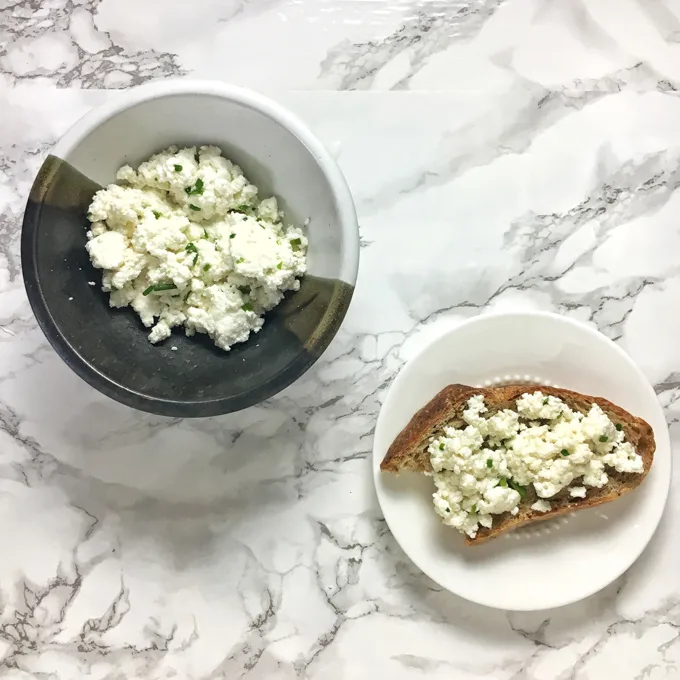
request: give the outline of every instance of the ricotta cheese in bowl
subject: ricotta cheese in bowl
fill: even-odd
[[[116,93],[77,122],[56,144],[40,168],[27,202],[22,231],[22,267],[28,298],[40,326],[56,351],[77,374],[104,394],[131,407],[171,417],[206,417],[237,411],[272,397],[301,377],[323,353],[337,333],[352,300],[358,269],[359,247],[358,223],[350,191],[334,158],[302,120],[266,96],[224,83],[186,79],[165,79]]]
[[[206,332],[223,351],[249,338],[251,332],[258,332],[264,323],[264,313],[279,304],[285,291],[300,289],[299,277],[306,271],[307,239],[301,229],[285,225],[275,197],[259,200],[257,187],[248,181],[239,167],[221,155],[221,150],[214,146],[179,148],[172,146],[139,165],[136,171],[127,164],[117,171],[119,182],[95,193],[87,218],[92,223],[86,247],[94,267],[104,270],[102,290],[110,294],[111,307],[132,307],[150,332],[149,341],[155,344],[170,337],[172,327],[183,326],[187,335]]]

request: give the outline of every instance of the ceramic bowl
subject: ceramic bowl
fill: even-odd
[[[155,83],[122,92],[78,121],[55,146],[38,173],[27,203],[22,230],[22,261],[24,280],[30,304],[45,335],[64,361],[89,384],[115,400],[141,410],[177,417],[209,416],[235,411],[265,400],[295,381],[317,360],[337,332],[350,303],[357,275],[359,251],[358,225],[351,194],[335,160],[302,121],[268,98],[240,88],[219,83],[181,80]],[[182,146],[214,144],[239,165],[264,196],[277,195],[289,222],[301,224],[308,219],[308,271],[298,292],[287,294],[283,302],[268,314],[262,331],[224,353],[204,334],[186,338],[180,328],[164,344],[152,346],[138,317],[131,308],[112,309],[100,288],[102,271],[93,269],[86,251],[87,211],[94,192],[114,181],[117,169],[126,163],[135,166],[171,144]]]

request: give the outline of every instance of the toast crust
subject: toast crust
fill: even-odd
[[[528,488],[527,498],[522,500],[517,516],[506,513],[495,515],[492,528],[480,527],[475,538],[466,537],[467,545],[479,545],[501,534],[531,523],[553,518],[557,516],[610,502],[640,485],[651,467],[656,446],[652,428],[645,420],[636,417],[604,398],[586,395],[565,389],[533,385],[508,385],[491,388],[478,388],[457,384],[446,387],[414,415],[389,448],[380,466],[382,471],[397,473],[404,471],[427,473],[432,472],[428,447],[430,439],[446,425],[460,426],[464,424],[462,413],[469,398],[476,395],[483,395],[487,406],[491,412],[506,408],[516,411],[515,400],[524,394],[539,390],[545,395],[560,398],[572,409],[585,412],[596,403],[611,420],[622,425],[626,441],[630,442],[643,459],[643,473],[619,473],[608,467],[609,483],[600,489],[589,487],[586,499],[571,498],[566,489],[549,499],[552,509],[544,514],[529,508],[538,498],[532,486]]]

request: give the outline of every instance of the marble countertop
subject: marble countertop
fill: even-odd
[[[443,591],[416,569],[393,541],[377,505],[370,473],[372,435],[382,399],[395,373],[428,337],[486,309],[547,309],[587,321],[623,346],[654,384],[678,446],[680,409],[680,4],[675,0],[206,0],[190,3],[175,0],[0,0],[0,679],[334,679],[655,680],[680,678],[680,561],[677,474],[663,523],[643,556],[621,579],[588,600],[558,610],[518,614],[479,608]],[[354,193],[361,224],[362,256],[357,292],[343,328],[325,355],[303,379],[269,402],[239,414],[199,421],[170,420],[134,412],[94,392],[59,360],[37,327],[25,297],[18,258],[23,205],[40,162],[59,135],[85,112],[122,88],[169,76],[222,79],[264,90],[303,116],[337,156]]]

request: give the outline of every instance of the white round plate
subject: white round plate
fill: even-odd
[[[660,520],[667,498],[671,475],[670,439],[663,413],[652,387],[626,353],[602,334],[582,324],[557,315],[545,313],[514,313],[478,316],[436,338],[403,368],[388,392],[376,426],[373,455],[374,477],[378,498],[387,523],[401,548],[424,573],[454,594],[483,605],[511,610],[537,610],[565,605],[591,595],[616,579],[636,560],[652,536]],[[458,383],[476,386],[519,380],[553,385],[608,399],[649,422],[654,431],[657,447],[652,467],[641,487],[613,502],[528,526],[478,546],[465,546],[462,534],[442,524],[432,508],[433,481],[424,475],[380,473],[379,466],[389,446],[414,413],[449,383]]]

